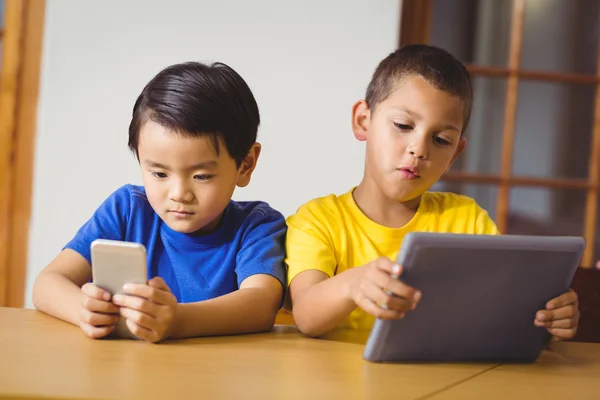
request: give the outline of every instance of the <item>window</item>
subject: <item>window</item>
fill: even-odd
[[[400,44],[427,43],[447,49],[464,62],[472,75],[475,99],[471,123],[466,133],[468,142],[466,151],[451,169],[433,189],[451,191],[470,195],[489,211],[504,234],[579,235],[586,237],[587,245],[581,266],[592,266],[600,256],[599,213],[600,200],[598,193],[600,166],[600,71],[598,63],[600,2],[593,0],[570,1],[556,0],[404,0],[400,37]]]

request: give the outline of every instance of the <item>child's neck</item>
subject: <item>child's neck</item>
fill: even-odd
[[[371,220],[381,225],[392,228],[400,228],[406,225],[415,215],[421,201],[421,197],[405,202],[399,202],[386,196],[373,181],[363,180],[353,192],[353,197],[360,210]]]

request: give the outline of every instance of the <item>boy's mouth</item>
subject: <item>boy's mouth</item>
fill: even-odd
[[[400,173],[403,178],[409,180],[414,180],[420,178],[420,172],[418,168],[416,167],[402,167],[397,169]]]
[[[190,216],[194,214],[195,213],[183,210],[169,210],[169,213],[171,213],[175,215],[175,216],[182,217]]]

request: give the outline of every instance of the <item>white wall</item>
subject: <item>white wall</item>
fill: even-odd
[[[353,138],[350,128],[350,108],[354,101],[363,97],[369,78],[379,60],[395,49],[399,27],[399,0],[310,0],[298,1],[264,0],[215,1],[107,0],[102,1],[48,0],[47,5],[35,163],[26,302],[31,307],[31,286],[36,275],[61,249],[112,190],[126,183],[140,183],[138,165],[127,149],[127,130],[134,101],[146,82],[165,66],[189,60],[225,62],[238,71],[254,91],[263,120],[258,136],[264,150],[251,186],[237,192],[236,200],[263,199],[288,216],[309,199],[331,193],[343,193],[359,182],[363,166],[363,146]]]

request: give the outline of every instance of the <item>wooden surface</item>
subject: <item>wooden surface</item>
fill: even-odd
[[[275,331],[267,334],[183,340],[155,345],[136,341],[118,340],[93,340],[85,337],[78,328],[32,310],[0,308],[0,397],[49,398],[107,398],[148,399],[152,398],[265,399],[348,399],[356,398],[396,399],[400,388],[405,399],[420,398],[488,370],[493,365],[390,365],[372,364],[362,360],[364,338],[349,334],[329,337],[330,340],[305,338],[292,326],[277,326]]]
[[[501,365],[462,384],[453,387],[432,398],[436,399],[483,399],[487,400],[504,399],[542,399],[547,400],[600,399],[600,345],[592,345],[585,343],[560,343],[553,346],[555,353],[545,352],[535,365]]]
[[[279,310],[279,311],[276,316],[275,324],[284,325],[295,325],[295,322],[292,313],[287,311],[283,309]]]
[[[0,308],[0,398],[144,399],[160,398],[259,399],[453,399],[476,398],[537,398],[540,392],[548,399],[565,397],[568,389],[575,399],[597,398],[600,388],[600,344],[564,343],[556,346],[556,352],[544,352],[538,363],[529,365],[464,364],[372,364],[361,359],[367,334],[348,331],[335,332],[322,339],[311,339],[299,334],[294,326],[276,326],[273,332],[265,334],[169,341],[158,345],[126,340],[93,340],[85,337],[78,328],[33,310]]]

